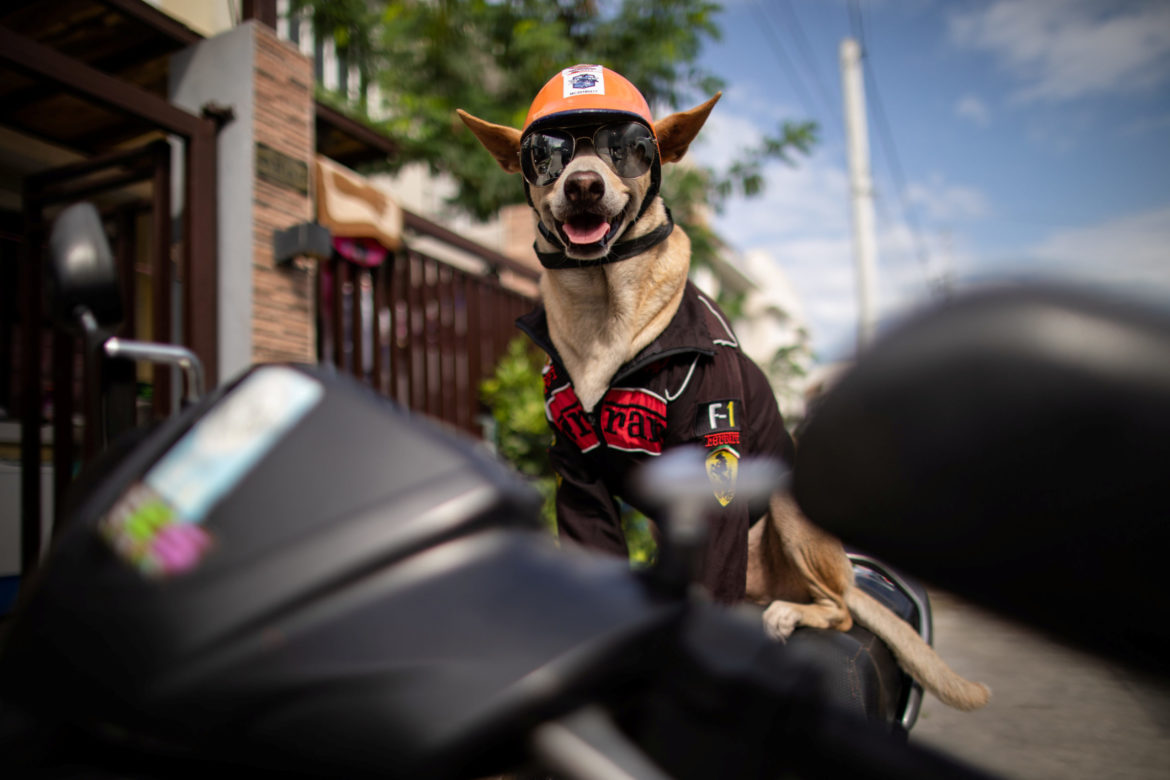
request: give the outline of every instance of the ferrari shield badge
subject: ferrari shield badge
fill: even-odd
[[[706,469],[715,497],[721,506],[727,506],[734,498],[737,478],[739,457],[737,452],[729,447],[718,447],[708,454],[705,461]]]

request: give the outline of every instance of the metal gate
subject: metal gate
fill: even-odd
[[[388,256],[384,263],[371,269],[348,262],[335,252],[318,273],[318,359],[352,375],[405,406],[475,435],[481,435],[479,383],[491,375],[509,340],[517,334],[513,321],[535,305],[535,297],[503,285],[496,274],[477,275],[407,247]],[[535,281],[537,273],[509,260],[509,269]],[[499,263],[502,257],[478,246],[488,260]],[[414,216],[412,226],[430,228],[426,221]],[[438,228],[431,232],[449,240],[450,234]],[[460,249],[475,248],[470,242],[460,241]]]

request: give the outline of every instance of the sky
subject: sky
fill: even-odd
[[[691,151],[700,162],[719,168],[787,120],[815,119],[821,131],[817,147],[795,166],[768,162],[763,196],[731,199],[715,218],[715,229],[741,252],[765,250],[799,294],[818,363],[850,358],[856,353],[857,299],[838,50],[842,39],[855,36],[862,43],[878,247],[876,308],[882,325],[964,289],[998,281],[1048,279],[1101,288],[1170,306],[1170,2],[1166,0],[860,0],[854,15],[847,0],[727,0],[719,17],[723,40],[706,44],[700,63],[727,82],[723,97]]]

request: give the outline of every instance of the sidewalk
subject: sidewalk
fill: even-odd
[[[928,695],[910,739],[939,749],[1004,777],[1022,780],[1069,780],[1107,778],[1170,779],[1170,686],[1154,686],[1121,668],[1063,646],[945,594],[932,592],[936,650],[964,676],[987,683],[992,689],[992,702],[983,710],[972,713],[955,712]]]

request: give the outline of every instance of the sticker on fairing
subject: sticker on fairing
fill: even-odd
[[[118,500],[99,525],[100,533],[109,541],[118,555],[148,576],[164,576],[192,569],[213,545],[211,535],[199,525],[223,497],[319,402],[324,392],[320,383],[297,371],[283,366],[265,366],[254,371],[200,420],[133,486]]]
[[[568,98],[583,95],[605,95],[605,90],[603,70],[601,66],[595,65],[579,65],[562,70],[563,84],[563,97]]]
[[[136,482],[118,501],[99,525],[100,534],[110,543],[117,555],[148,577],[159,577],[181,573],[194,567],[212,546],[211,534],[197,524],[182,522],[173,505],[142,482]]]

